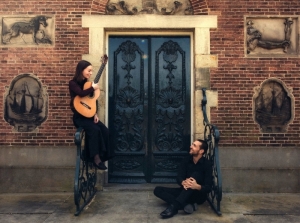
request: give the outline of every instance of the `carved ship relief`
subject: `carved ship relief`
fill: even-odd
[[[13,102],[10,106],[13,112],[18,115],[26,115],[37,114],[41,112],[42,112],[43,105],[44,101],[39,92],[38,91],[36,95],[32,95],[29,90],[27,82],[23,82],[23,89],[19,90],[15,90],[12,98]]]
[[[20,132],[31,132],[33,131],[46,120],[48,112],[48,95],[46,91],[46,87],[43,87],[39,80],[37,79],[35,75],[29,74],[22,74],[14,78],[9,87],[6,87],[6,92],[4,96],[4,105],[5,103],[4,112],[4,118],[6,122],[13,126],[15,131]]]
[[[294,105],[294,98],[291,93],[291,89],[286,89],[283,84],[278,79],[271,78],[263,83],[261,87],[256,87],[255,89],[256,93],[253,99],[254,105],[254,118],[256,122],[260,125],[262,132],[275,133],[285,132],[288,124],[293,120],[294,112],[293,113]]]

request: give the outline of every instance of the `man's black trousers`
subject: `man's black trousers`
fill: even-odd
[[[154,190],[154,195],[158,197],[166,202],[170,205],[171,204],[175,205],[179,209],[183,209],[184,206],[190,203],[191,204],[197,203],[200,204],[204,203],[206,199],[207,194],[200,191],[191,189],[186,190],[182,187],[178,188],[171,188],[167,187],[157,186]]]

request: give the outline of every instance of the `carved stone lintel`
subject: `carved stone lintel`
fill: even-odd
[[[126,4],[125,1],[121,1],[115,2],[114,0],[110,0],[106,7],[106,14],[113,15],[128,15],[147,14],[151,14],[172,15],[179,15],[177,14],[192,15],[193,13],[193,9],[188,1],[185,0],[184,3],[182,3],[178,1],[174,1],[173,3],[173,7],[172,8],[168,7],[163,7],[159,10],[157,5],[158,5],[156,0],[142,0],[142,6],[139,6],[141,7],[135,5],[131,6],[128,5],[129,3]],[[165,5],[168,5],[169,2],[164,2]],[[128,8],[132,8],[131,10]]]

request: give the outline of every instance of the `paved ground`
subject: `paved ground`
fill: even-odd
[[[98,192],[93,200],[85,210],[78,217],[74,216],[75,211],[75,207],[73,199],[73,194],[69,193],[33,194],[0,194],[0,223],[57,223],[61,222],[66,223],[82,222],[89,223],[105,223],[109,222],[118,223],[129,222],[133,223],[182,222],[186,223],[193,222],[215,223],[213,222],[232,223],[300,223],[300,194],[243,194],[227,193],[223,194],[223,199],[221,203],[222,216],[217,216],[211,209],[208,203],[201,205],[197,211],[190,215],[180,212],[172,218],[168,219],[161,219],[159,213],[165,209],[166,205],[154,196],[152,192],[155,185],[139,186],[141,185],[121,185],[115,186],[111,185]]]

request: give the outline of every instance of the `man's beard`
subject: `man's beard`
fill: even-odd
[[[190,155],[195,156],[195,157],[199,155],[200,151],[199,151],[195,153],[191,152],[193,153],[190,153]]]

